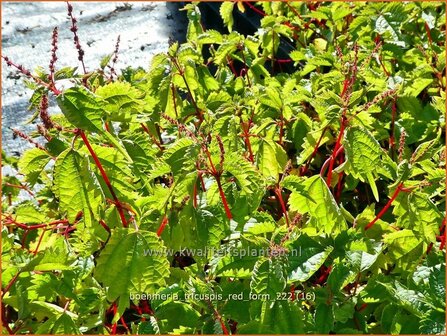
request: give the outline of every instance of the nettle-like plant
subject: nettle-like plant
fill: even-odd
[[[41,67],[32,73],[3,56],[5,63],[27,76],[27,85],[34,91],[29,107],[41,121],[34,134],[15,133],[36,147],[25,151],[19,159],[3,156],[3,165],[10,165],[17,174],[2,177],[2,320],[5,333],[117,334],[186,333],[350,333],[445,333],[445,68],[445,3],[375,3],[225,2],[219,9],[228,34],[202,28],[200,9],[195,3],[184,6],[189,19],[186,44],[173,43],[165,54],[154,55],[150,70],[129,68],[117,71],[119,45],[94,71],[84,66],[82,46],[71,4],[67,9],[81,67],[57,69],[57,33],[54,29],[49,73]],[[260,18],[260,30],[248,37],[233,30],[235,12],[254,11]],[[48,104],[56,102],[62,114],[48,115]]]

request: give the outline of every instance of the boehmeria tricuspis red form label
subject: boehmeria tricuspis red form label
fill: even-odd
[[[29,135],[15,128],[15,137],[32,145],[20,158],[3,155],[2,163],[17,172],[2,179],[2,323],[6,333],[85,334],[229,334],[234,333],[267,334],[445,334],[445,3],[381,3],[227,2],[220,4],[186,4],[189,22],[185,44],[173,43],[166,52],[153,57],[149,69],[119,68],[120,37],[108,54],[94,68],[84,62],[83,38],[74,6],[68,3],[68,23],[79,64],[60,70],[57,60],[61,26],[49,35],[50,60],[46,68],[26,69],[18,61],[2,56],[8,70],[22,73],[33,93],[29,106],[38,125],[37,132]],[[216,6],[222,19],[222,29],[207,29],[200,14],[206,6]],[[251,33],[238,32],[244,15],[257,18],[260,27]],[[51,115],[47,112],[51,101],[55,101],[59,112]],[[68,89],[60,84],[65,78],[75,83]]]

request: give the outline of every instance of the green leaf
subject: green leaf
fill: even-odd
[[[328,233],[336,233],[346,229],[347,225],[345,220],[326,183],[319,174],[298,183],[304,192],[298,191],[293,191],[289,199],[289,204],[292,211],[296,211],[302,213],[309,213],[311,217],[310,225],[318,230]],[[284,186],[289,189],[291,187]]]
[[[74,87],[66,90],[60,95],[57,98],[58,105],[64,115],[71,124],[80,129],[104,135],[131,163],[132,160],[125,150],[110,132],[105,132],[102,125],[103,123],[102,117],[104,112],[102,105],[94,94],[83,87]]]
[[[33,148],[28,150],[23,153],[18,162],[18,167],[21,173],[23,173],[27,182],[29,182],[32,186],[36,183],[45,167],[47,165],[51,158],[46,152],[41,150],[37,148]]]
[[[364,182],[367,181],[370,185],[376,201],[379,201],[379,196],[373,175],[377,170],[377,162],[379,162],[382,153],[380,145],[377,141],[367,130],[356,127],[351,127],[346,132],[343,143],[346,155],[346,160],[349,164],[348,172],[353,174],[357,178]]]
[[[315,332],[319,334],[329,334],[329,332],[333,329],[334,321],[334,314],[333,307],[332,305],[328,305],[324,303],[320,303],[316,308],[315,317]]]
[[[111,117],[110,120],[115,121],[130,121],[134,112],[139,112],[142,108],[142,93],[139,91],[129,83],[123,82],[114,82],[103,86],[102,86],[95,91],[96,95],[103,99],[103,107],[105,112],[109,113]]]
[[[443,218],[443,216],[436,206],[425,193],[415,191],[413,193],[407,194],[400,198],[399,206],[395,208],[394,212],[399,216],[397,222],[399,226],[414,230],[426,243],[436,242],[436,236],[439,232]]]
[[[268,296],[270,300],[276,300],[277,293],[281,292],[285,289],[286,285],[286,276],[284,267],[283,263],[285,262],[279,258],[271,258],[261,257],[256,263],[254,267],[250,285],[252,292],[256,294],[264,294]]]
[[[267,179],[273,182],[278,182],[279,178],[279,174],[283,173],[285,167],[287,162],[287,155],[283,148],[273,140],[262,139],[259,143],[258,155],[256,156],[256,160],[258,167],[260,171]]]
[[[176,175],[182,172],[186,172],[190,171],[195,168],[195,163],[194,159],[196,159],[198,152],[198,146],[194,142],[194,141],[188,138],[181,138],[169,147],[164,153],[163,158],[166,163],[168,163],[171,168],[172,172]]]
[[[299,257],[289,257],[289,264],[290,262],[288,280],[294,282],[296,281],[303,282],[309,279],[322,266],[329,256],[334,249],[332,246],[327,246],[324,250],[322,246],[321,248],[313,247],[304,247],[300,249],[300,253]]]
[[[80,331],[73,318],[64,311],[60,316],[54,316],[50,318],[41,325],[39,327],[36,332],[36,334],[53,334],[78,335],[82,334]]]
[[[141,230],[137,231],[119,228],[112,231],[111,237],[105,248],[100,254],[95,271],[95,278],[108,288],[107,295],[108,300],[112,302],[121,296],[129,296],[130,293],[155,293],[159,287],[165,285],[165,278],[169,276],[169,264],[163,253],[164,247],[158,238],[155,233]],[[152,256],[147,253],[147,250],[153,250]]]
[[[29,224],[36,224],[43,223],[46,221],[46,217],[44,213],[38,208],[30,202],[26,202],[22,203],[16,208],[15,213],[15,219],[17,222]]]
[[[293,302],[284,300],[279,300],[272,303],[268,302],[263,302],[263,312],[257,332],[257,334],[280,334],[284,335],[293,334],[302,334],[304,331],[302,318],[296,318],[302,315],[302,312],[297,302]]]
[[[400,269],[411,271],[417,266],[418,261],[423,257],[424,246],[422,241],[416,237],[414,233],[411,230],[406,229],[384,235],[384,241],[388,246],[389,250],[388,254]]]
[[[227,27],[230,33],[232,29],[234,23],[233,14],[234,2],[222,2],[222,3],[219,10],[221,16],[224,23]]]
[[[66,90],[62,94],[57,97],[57,102],[63,114],[72,125],[78,128],[92,132],[99,133],[103,133],[102,124],[102,110],[101,106],[96,99],[93,93],[81,86],[73,87]]]
[[[62,212],[66,212],[69,222],[73,223],[80,211],[82,211],[84,220],[87,226],[91,226],[92,217],[90,212],[91,210],[91,205],[88,193],[88,184],[92,184],[89,180],[89,174],[86,160],[75,151],[71,149],[66,149],[56,160],[54,171],[54,178],[56,186],[56,194],[59,199],[59,206]]]

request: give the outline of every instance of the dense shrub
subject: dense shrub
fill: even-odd
[[[53,35],[50,69],[37,68],[33,74],[5,56],[5,64],[22,72],[34,93],[29,106],[40,123],[35,134],[14,133],[35,145],[18,159],[4,156],[2,162],[18,172],[2,179],[2,315],[5,333],[135,333],[324,333],[445,333],[445,3],[270,3],[226,2],[219,9],[228,34],[202,28],[200,11],[194,3],[185,6],[189,21],[186,44],[172,43],[167,53],[154,56],[150,69],[117,69],[118,43],[115,52],[101,60],[98,69],[85,69],[81,39],[72,7],[68,4],[71,30],[81,66],[57,70],[57,29]],[[253,12],[261,17],[259,30],[251,37],[232,31],[235,12]],[[62,114],[48,115],[48,104],[56,102]],[[62,89],[62,79],[72,80],[72,87]],[[28,197],[17,197],[20,189]]]

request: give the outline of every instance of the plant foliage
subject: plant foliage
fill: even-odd
[[[98,68],[87,73],[71,4],[68,11],[81,66],[55,71],[57,35],[53,35],[52,59],[49,72],[39,67],[33,74],[5,57],[6,64],[24,74],[33,93],[29,107],[42,122],[35,134],[15,133],[35,146],[18,159],[2,155],[3,165],[14,171],[2,181],[2,318],[4,333],[69,334],[188,334],[273,333],[282,334],[327,333],[348,334],[445,334],[445,3],[428,2],[388,3],[227,2],[219,6],[225,32],[202,28],[200,6],[194,2],[183,7],[189,19],[186,43],[173,43],[165,53],[154,56],[148,69],[128,67],[118,74],[115,65],[118,50],[99,61]],[[236,31],[238,17],[250,13],[260,17],[260,28],[248,36]],[[49,102],[57,105],[60,113],[49,116],[47,111]],[[61,79],[69,79],[74,86],[62,90]]]

